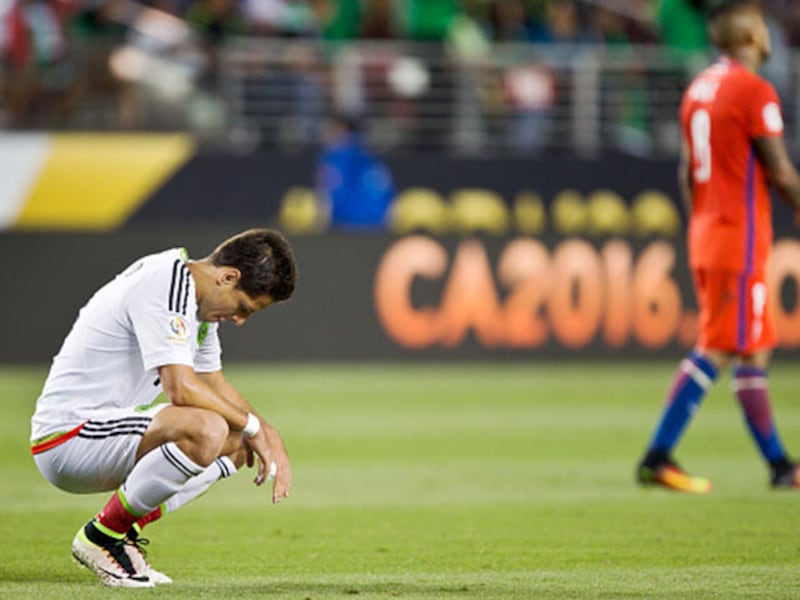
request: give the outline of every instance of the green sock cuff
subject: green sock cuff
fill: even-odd
[[[125,537],[125,533],[120,533],[110,529],[106,527],[96,519],[90,525],[107,536],[116,539],[122,539]]]
[[[117,495],[122,505],[127,512],[131,515],[137,518],[141,518],[145,514],[140,514],[132,508],[124,494],[121,488],[117,490]]]

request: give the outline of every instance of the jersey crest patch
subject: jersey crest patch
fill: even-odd
[[[770,132],[779,133],[783,131],[783,121],[779,107],[775,102],[770,102],[764,106],[762,113],[765,126]]]
[[[185,344],[188,340],[188,326],[185,320],[180,316],[176,315],[169,318],[169,330],[170,334],[167,339]]]

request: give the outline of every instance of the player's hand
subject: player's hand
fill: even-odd
[[[269,466],[273,463],[272,454],[266,435],[262,429],[256,435],[250,438],[244,437],[245,445],[249,450],[249,454],[253,455],[256,460],[250,462],[257,462],[257,473],[253,481],[258,487],[267,481],[267,475],[269,471]]]
[[[272,459],[274,462],[273,503],[278,503],[281,499],[289,496],[292,480],[292,476],[290,464],[287,453],[280,435],[275,428],[270,425],[261,418],[261,429],[267,436],[272,453]]]
[[[261,419],[261,427],[258,433],[252,438],[245,438],[246,446],[256,455],[258,462],[258,472],[253,482],[258,486],[262,485],[274,476],[273,489],[273,503],[278,503],[283,497],[288,497],[291,484],[291,470],[286,452],[280,436],[274,428]]]

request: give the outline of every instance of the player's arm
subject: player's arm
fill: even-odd
[[[225,379],[222,369],[213,372],[203,373],[197,373],[197,377],[223,397],[230,403],[259,418],[261,425],[258,437],[248,441],[248,446],[262,458],[259,445],[263,440],[269,448],[269,458],[265,459],[266,464],[271,461],[275,461],[277,472],[273,489],[273,501],[278,502],[281,497],[288,496],[289,488],[291,484],[291,471],[288,457],[280,433],[260,415],[256,411],[234,386]],[[248,466],[252,466],[252,455],[248,453]]]
[[[688,144],[685,139],[682,139],[680,156],[678,168],[678,184],[682,201],[686,212],[687,220],[692,210],[692,188],[691,167],[690,150]]]
[[[225,379],[222,369],[217,371],[196,373],[197,377],[203,381],[224,397],[231,403],[253,414],[257,413],[254,409],[232,384]]]
[[[165,394],[175,406],[190,406],[210,410],[222,416],[228,423],[231,429],[235,431],[243,430],[247,424],[249,409],[232,402],[201,377],[190,366],[177,364],[171,364],[157,367],[162,386]]]
[[[797,215],[800,215],[800,177],[787,153],[783,136],[765,136],[756,138],[753,142],[761,160],[765,167],[771,182],[775,187],[782,199],[790,205]]]

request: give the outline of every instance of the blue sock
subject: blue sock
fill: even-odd
[[[717,371],[713,364],[699,353],[693,352],[680,363],[672,387],[668,396],[667,403],[650,444],[650,451],[670,453],[679,440],[685,428],[700,404],[706,392],[714,382],[717,376]]]
[[[785,458],[785,451],[774,424],[767,386],[767,371],[758,368],[749,366],[740,366],[734,372],[734,390],[742,408],[746,423],[762,455],[767,462],[773,462]]]

